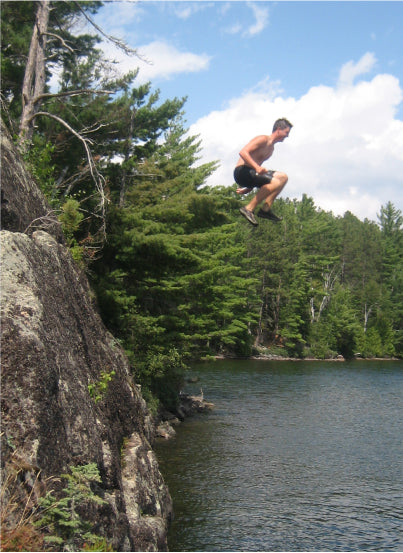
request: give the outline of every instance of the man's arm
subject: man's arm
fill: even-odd
[[[268,159],[271,156],[272,152],[266,150],[269,148],[267,143],[268,137],[263,135],[254,138],[240,151],[239,155],[245,162],[249,166],[253,167],[258,174],[262,174],[268,171],[259,164],[260,160]]]

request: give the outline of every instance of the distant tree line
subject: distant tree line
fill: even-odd
[[[240,200],[233,185],[211,188],[203,185],[218,163],[198,164],[201,145],[198,137],[188,135],[184,120],[185,98],[162,101],[150,83],[136,86],[137,70],[119,77],[97,47],[101,37],[75,33],[79,21],[90,20],[103,3],[70,1],[42,2],[2,1],[1,96],[3,115],[39,184],[62,223],[66,239],[76,260],[87,270],[105,323],[124,347],[150,405],[174,404],[182,381],[185,362],[218,354],[250,357],[253,353],[272,353],[299,358],[403,356],[403,236],[401,212],[390,201],[380,209],[377,222],[360,220],[348,211],[340,218],[315,206],[313,199],[304,195],[301,201],[280,198],[275,204],[284,221],[276,225],[264,220],[256,229],[239,217]],[[56,66],[61,77],[57,94],[49,90],[49,77]],[[36,32],[37,54],[45,62],[32,65],[33,38]],[[132,51],[135,66],[137,53]]]

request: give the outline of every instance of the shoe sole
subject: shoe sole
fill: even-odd
[[[254,226],[258,226],[258,225],[257,221],[251,218],[250,219],[249,213],[241,208],[239,211],[248,221],[250,223]]]
[[[266,216],[262,214],[260,213],[262,212],[258,212],[257,216],[264,219],[269,220],[273,222],[281,222],[282,220],[282,218],[275,218]]]

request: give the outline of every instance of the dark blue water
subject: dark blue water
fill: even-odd
[[[205,397],[217,406],[212,413],[189,419],[179,427],[174,440],[158,442],[157,449],[161,469],[174,500],[175,518],[170,531],[169,544],[170,551],[403,551],[403,362],[358,362],[353,363],[234,361],[219,361],[193,367],[192,374],[201,378],[189,391],[199,393],[202,387]]]

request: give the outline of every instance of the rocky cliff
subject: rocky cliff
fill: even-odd
[[[105,538],[115,551],[155,551],[167,549],[166,532],[172,509],[171,499],[161,476],[152,448],[153,430],[145,403],[132,377],[126,356],[102,322],[96,310],[86,277],[76,266],[64,244],[59,226],[41,193],[25,169],[6,132],[2,129],[2,225],[1,237],[2,347],[2,475],[5,482],[13,466],[18,465],[18,483],[32,502],[36,494],[43,494],[54,480],[49,479],[69,471],[69,467],[96,463],[102,480],[97,492],[106,501],[92,512],[92,532]],[[8,501],[6,490],[3,500]]]

